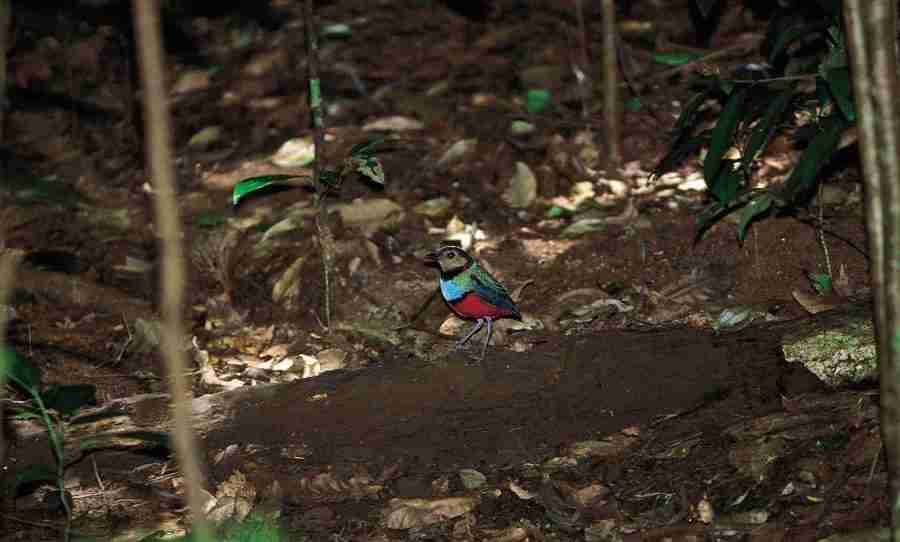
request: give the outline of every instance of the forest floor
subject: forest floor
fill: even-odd
[[[772,323],[808,317],[801,301],[816,297],[806,273],[833,272],[845,292],[865,297],[869,284],[860,172],[854,164],[835,166],[818,198],[799,214],[760,219],[739,243],[736,222],[727,218],[696,238],[696,216],[710,203],[695,156],[674,173],[651,179],[681,108],[691,96],[692,68],[659,77],[669,66],[653,63],[653,52],[697,50],[686,1],[635,0],[619,21],[633,79],[643,94],[622,113],[622,168],[607,167],[598,72],[584,100],[572,68],[582,54],[573,9],[568,3],[500,1],[473,21],[436,2],[337,0],[320,5],[322,85],[328,111],[326,157],[337,165],[353,145],[380,136],[385,186],[349,181],[329,202],[336,249],[333,314],[326,318],[312,193],[299,188],[276,191],[231,206],[231,188],[247,176],[307,172],[301,158],[309,138],[302,3],[272,2],[268,12],[178,13],[166,32],[180,208],[188,270],[186,317],[195,396],[302,379],[321,387],[324,409],[340,395],[349,417],[300,419],[287,396],[267,411],[249,404],[227,432],[203,442],[209,490],[220,503],[240,492],[254,513],[274,515],[289,540],[819,540],[838,533],[883,526],[887,519],[886,474],[877,427],[877,388],[829,389],[803,368],[785,362]],[[152,183],[144,166],[131,46],[120,13],[15,6],[0,215],[8,249],[22,254],[8,342],[41,370],[46,385],[95,385],[97,404],[166,391],[164,367],[155,346],[159,266]],[[465,247],[514,293],[524,320],[501,325],[483,366],[498,380],[522,367],[538,367],[534,400],[507,420],[479,420],[493,431],[470,432],[428,425],[431,400],[460,388],[459,412],[476,419],[489,409],[467,394],[480,367],[448,349],[461,328],[436,295],[437,276],[422,257],[449,239]],[[183,532],[187,520],[176,462],[167,453],[101,450],[67,467],[65,484],[73,499],[72,531],[102,541]],[[61,540],[65,522],[46,485],[9,489],[26,458],[41,452],[11,429],[4,465],[3,540]],[[421,416],[398,420],[390,404],[392,374],[424,364],[448,364],[439,382],[424,381],[395,399],[421,404]],[[707,51],[760,39],[766,25],[732,1]],[[763,186],[783,182],[799,152],[780,136],[763,159],[757,178]],[[326,378],[333,371],[379,374],[386,388],[346,390]],[[602,36],[600,13],[585,14],[590,66],[599,66]],[[722,70],[759,59],[753,47],[714,62]],[[528,89],[549,89],[550,104],[528,113]],[[267,486],[253,479],[254,462],[277,462]],[[397,438],[366,438],[368,430],[396,422]],[[741,314],[735,330],[721,315]],[[824,234],[805,215],[824,218]],[[838,307],[848,301],[838,296],[821,304]]]

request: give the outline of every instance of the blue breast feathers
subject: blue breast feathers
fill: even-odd
[[[440,279],[440,287],[443,298],[448,302],[452,302],[460,299],[465,296],[466,292],[451,280]]]

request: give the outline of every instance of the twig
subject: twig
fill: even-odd
[[[813,73],[805,74],[789,76],[783,76],[766,78],[756,79],[725,79],[727,82],[739,84],[752,84],[776,82],[786,81],[805,80],[815,79],[819,77],[819,74]]]
[[[91,457],[94,474],[97,482],[100,493],[106,507],[107,513],[108,515],[111,511],[111,506],[109,498],[105,486],[99,473],[99,470],[96,461],[95,456],[92,455]]]
[[[879,448],[873,459],[873,461],[870,467],[866,483],[868,492],[868,487],[871,483],[874,476],[875,470],[878,464],[879,459],[884,452],[884,448],[883,444]]]
[[[120,351],[116,358],[116,362],[120,362],[129,345],[131,344],[134,338],[129,325],[127,319],[123,313],[123,324],[128,335],[127,339],[122,346]]]
[[[140,72],[144,93],[145,147],[156,196],[154,202],[156,223],[159,229],[162,258],[162,285],[161,306],[162,312],[161,347],[167,368],[172,397],[174,422],[173,439],[177,456],[187,487],[187,495],[193,518],[192,529],[197,540],[203,541],[212,540],[204,515],[204,483],[199,462],[199,457],[192,430],[191,391],[185,376],[185,353],[182,347],[183,334],[182,313],[184,279],[184,259],[180,242],[180,229],[177,201],[175,195],[170,122],[167,105],[158,4],[152,0],[132,0]]]
[[[646,81],[653,81],[670,77],[679,73],[691,71],[695,67],[700,66],[706,63],[725,58],[742,51],[755,49],[763,39],[761,36],[753,36],[752,38],[746,39],[727,47],[709,53],[693,61],[668,69],[648,75]]]
[[[812,214],[801,209],[794,209],[794,217],[800,222],[809,225],[815,228],[820,228],[823,233],[832,237],[842,242],[863,256],[866,260],[870,260],[870,254],[864,249],[845,237],[829,229],[825,228],[824,224],[819,224],[819,218]]]

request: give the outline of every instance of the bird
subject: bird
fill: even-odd
[[[455,347],[460,350],[479,330],[486,326],[487,330],[479,361],[483,361],[488,344],[492,336],[494,321],[501,318],[521,319],[521,314],[506,288],[486,270],[468,253],[456,246],[442,246],[437,250],[426,255],[425,264],[440,270],[440,291],[445,302],[456,315],[463,319],[477,322]]]

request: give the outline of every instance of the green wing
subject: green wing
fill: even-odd
[[[481,298],[495,306],[510,312],[518,317],[520,314],[507,289],[489,273],[479,266],[475,266],[472,270],[471,277],[473,290]]]

